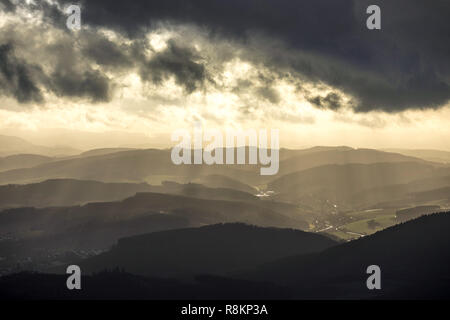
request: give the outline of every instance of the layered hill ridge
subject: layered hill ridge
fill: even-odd
[[[159,186],[154,186],[144,183],[105,183],[96,181],[69,179],[50,179],[42,182],[22,185],[6,185],[0,186],[0,208],[25,207],[48,207],[63,206],[82,205],[91,202],[102,202],[122,200],[135,195],[140,192],[148,192],[174,194],[206,199],[215,200],[246,201],[256,201],[259,199],[252,194],[232,189],[224,188],[209,188],[199,184],[181,184],[170,182],[165,182]]]
[[[260,264],[281,257],[320,251],[336,244],[336,242],[326,237],[316,234],[289,229],[263,228],[242,224],[219,224],[195,228],[158,232],[121,239],[110,251],[82,262],[82,269],[91,272],[118,268],[134,274],[163,277],[174,277],[207,273],[216,274],[222,274]]]
[[[22,168],[29,168],[49,162],[54,158],[45,156],[32,154],[16,154],[8,156],[0,158],[0,172],[12,170]]]
[[[42,248],[58,248],[62,250],[70,250],[78,248],[89,249],[106,249],[121,237],[136,234],[182,227],[229,222],[243,222],[263,226],[271,226],[288,227],[302,229],[307,228],[307,224],[301,216],[289,215],[274,211],[278,205],[274,203],[270,206],[266,206],[259,200],[248,202],[203,199],[170,194],[152,193],[145,192],[136,194],[121,201],[107,202],[94,202],[81,206],[38,208],[17,208],[0,211],[0,235],[19,240],[23,245],[24,251]],[[280,205],[288,214],[292,208]],[[10,241],[2,244],[14,246],[16,241]]]
[[[275,179],[268,184],[268,189],[275,191],[279,195],[277,198],[283,200],[298,202],[301,195],[310,194],[316,194],[323,197],[336,200],[348,200],[352,196],[365,190],[409,183],[418,180],[429,178],[438,178],[444,175],[449,175],[450,169],[446,168],[436,167],[428,164],[415,162],[397,162],[393,163],[383,163],[361,164],[357,163],[347,164],[336,164],[320,166],[289,174],[283,176]]]
[[[270,176],[260,176],[259,171],[260,165],[216,165],[208,166],[182,165],[178,166],[171,163],[170,150],[150,149],[143,150],[113,149],[100,149],[90,151],[79,156],[62,159],[56,159],[50,163],[45,163],[29,168],[21,168],[0,173],[0,183],[26,183],[58,178],[70,178],[86,180],[95,180],[105,182],[145,182],[153,176],[169,176],[182,178],[186,181],[193,181],[198,178],[206,176],[225,176],[252,186],[268,182],[277,178]],[[280,149],[280,156],[279,175],[288,174],[325,165],[338,164],[371,164],[379,162],[391,163],[412,162],[437,166],[438,164],[403,155],[368,149],[358,149],[331,147],[327,148],[323,147],[304,150],[294,150]],[[248,147],[246,154],[248,158]]]
[[[75,155],[80,153],[80,151],[72,148],[63,146],[59,147],[51,147],[36,145],[29,142],[24,139],[18,137],[12,136],[0,135],[0,156],[6,156],[20,154],[33,154],[45,156],[62,156]]]
[[[110,268],[110,272],[96,272],[93,276],[83,275],[84,286],[82,297],[109,298],[124,298],[161,299],[215,298],[220,299],[242,298],[249,299],[267,298],[275,299],[440,299],[448,297],[450,293],[448,270],[450,259],[449,240],[450,212],[428,215],[387,229],[361,239],[339,244],[320,235],[285,229],[261,228],[240,224],[226,224],[159,232],[121,239],[113,249],[98,256],[79,262],[84,270],[94,271]],[[19,296],[48,299],[55,297],[63,277],[57,275],[23,273],[0,278],[0,296],[9,298]],[[381,290],[367,290],[366,281],[369,276],[365,271],[369,265],[379,265],[381,272]],[[155,274],[176,277],[181,280],[154,278]],[[67,293],[60,298],[76,298],[73,294]],[[195,274],[209,273],[209,275],[190,277]],[[30,283],[36,289],[30,291]],[[245,271],[235,271],[243,267]],[[146,275],[139,276],[131,273]]]

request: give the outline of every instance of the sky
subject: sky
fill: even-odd
[[[70,144],[75,147],[128,146],[171,147],[170,134],[179,128],[190,128],[200,120],[204,128],[234,129],[280,129],[280,146],[292,148],[320,145],[344,145],[375,148],[450,149],[450,44],[450,1],[400,0],[396,1],[306,0],[196,0],[134,1],[98,0],[80,1],[44,0],[40,1],[0,0],[0,134],[17,135],[41,144],[54,145]],[[81,30],[69,30],[65,10],[70,3],[81,7]],[[368,30],[366,7],[376,3],[381,9],[381,30]]]

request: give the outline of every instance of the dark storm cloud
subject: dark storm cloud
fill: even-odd
[[[326,108],[330,109],[335,110],[339,109],[342,105],[341,97],[337,94],[333,92],[331,92],[324,97],[318,96],[308,99],[308,101],[321,108]]]
[[[280,102],[280,97],[277,91],[274,89],[270,87],[260,87],[256,89],[256,91],[257,95],[266,100],[274,104],[276,104]]]
[[[443,0],[428,2],[420,0],[387,1],[381,0],[375,2],[382,8],[382,30],[371,31],[366,28],[366,9],[373,1],[333,0],[300,1],[284,0],[228,0],[197,0],[135,1],[131,4],[120,0],[92,0],[83,2],[83,21],[94,26],[105,26],[122,31],[131,36],[138,37],[144,29],[161,20],[183,23],[192,23],[209,28],[213,34],[245,40],[251,32],[259,32],[285,41],[290,49],[305,51],[337,59],[352,68],[329,69],[315,75],[315,68],[307,63],[293,63],[291,67],[315,80],[325,82],[353,95],[358,103],[354,105],[357,111],[379,110],[399,111],[411,108],[434,108],[446,103],[450,97],[449,83],[450,25],[447,20],[450,15],[450,2]],[[282,61],[284,52],[272,50]],[[368,72],[364,77],[353,69]]]
[[[131,67],[133,63],[129,53],[130,49],[125,46],[122,46],[108,39],[104,36],[91,32],[84,32],[80,40],[83,44],[82,53],[85,57],[100,65],[115,68],[124,68]]]
[[[369,111],[375,109],[390,111],[401,111],[410,108],[422,109],[429,108],[438,108],[447,102],[450,98],[450,89],[449,82],[444,80],[444,77],[439,77],[434,70],[421,70],[416,73],[404,74],[399,74],[391,75],[382,81],[375,81],[373,86],[370,80],[355,78],[348,82],[353,85],[346,90],[360,99],[357,109],[357,111]]]
[[[54,56],[49,58],[50,63],[54,65],[55,72],[45,72],[41,66],[28,63],[22,59],[18,58],[15,53],[15,47],[10,43],[0,44],[0,93],[5,95],[14,97],[19,103],[30,103],[28,102],[40,103],[44,102],[42,91],[44,89],[57,95],[63,97],[84,98],[94,102],[109,101],[111,97],[112,85],[110,79],[101,72],[76,63],[76,60],[71,61],[72,56],[70,55],[64,45],[51,47]]]
[[[50,23],[59,28],[65,26],[66,17],[60,9],[58,8],[57,3],[50,3],[46,1],[42,0],[28,3],[24,0],[18,0],[14,1],[8,0],[0,0],[0,10],[7,12],[13,12],[19,8],[23,8],[30,12],[34,14],[41,13],[45,21]]]
[[[171,76],[174,76],[175,80],[178,85],[183,86],[188,93],[191,93],[202,86],[207,77],[205,67],[201,62],[197,62],[202,58],[193,50],[195,49],[179,46],[172,40],[168,42],[168,47],[164,50],[153,55],[149,61],[145,61],[140,71],[141,77],[144,81],[151,81],[156,84],[159,84]]]
[[[75,97],[82,98],[87,98],[94,102],[109,101],[111,91],[109,79],[98,71],[86,71],[82,73],[66,73],[56,72],[51,75],[51,88],[54,93],[59,96]]]
[[[91,32],[80,36],[83,58],[109,70],[138,66],[142,79],[157,84],[171,76],[189,93],[201,87],[207,78],[207,67],[199,57],[202,53],[175,42],[169,43],[167,50],[155,54],[149,59],[142,54],[144,33],[161,22],[180,25],[189,24],[205,27],[211,40],[236,41],[248,52],[242,56],[255,65],[269,68],[275,75],[290,74],[304,80],[327,84],[352,96],[352,105],[356,111],[364,112],[374,110],[393,112],[414,108],[438,108],[450,100],[450,25],[447,20],[450,15],[450,2],[446,0],[425,1],[421,0],[377,0],[376,4],[381,7],[382,30],[370,30],[366,28],[366,6],[373,4],[371,0],[298,0],[174,0],[156,1],[90,0],[78,2],[82,9],[82,23],[92,26]],[[77,92],[82,96],[90,96],[96,101],[107,98],[110,88],[106,76],[99,74],[93,76],[92,70],[77,71],[81,82],[98,84],[96,90],[90,91],[82,84],[70,90],[64,90],[65,85],[52,84],[58,94]],[[65,26],[65,15],[59,10],[78,1],[59,0],[59,6],[42,1],[27,6],[32,10],[40,10],[46,20],[65,32],[69,32]],[[106,27],[120,32],[133,40],[130,48],[97,35],[96,27]],[[275,103],[279,100],[269,84],[261,78],[262,86],[251,88],[259,97]],[[319,107],[337,109],[341,102],[331,96],[308,98]],[[10,0],[0,0],[4,11],[11,11],[15,8]],[[65,83],[72,83],[72,74],[59,72],[57,78],[70,76]],[[252,46],[255,36],[263,40],[257,50]],[[18,6],[26,6],[25,1],[18,1]],[[31,97],[38,91],[32,89]]]
[[[285,37],[298,45],[306,46],[331,47],[333,43],[337,43],[335,37],[351,31],[355,23],[352,10],[353,4],[351,0],[332,1],[328,0],[304,1],[278,0],[230,0],[226,1],[218,0],[201,0],[135,1],[131,4],[123,1],[99,0],[82,1],[84,21],[92,25],[105,26],[124,31],[131,35],[137,35],[142,31],[142,27],[149,26],[153,23],[160,20],[170,20],[182,22],[190,22],[210,27],[215,31],[230,35],[244,36],[247,30],[262,30],[273,35]]]
[[[10,12],[15,10],[15,5],[9,0],[0,0],[0,9],[6,11],[6,12]]]
[[[51,23],[54,27],[61,28],[65,27],[66,23],[67,17],[58,7],[56,3],[49,3],[45,1],[41,0],[33,3],[29,5],[26,5],[27,9],[36,12],[42,12],[43,16],[43,19],[47,22]],[[65,30],[69,32],[66,28]]]
[[[39,102],[43,101],[40,89],[37,86],[32,78],[33,72],[40,71],[39,67],[30,65],[14,56],[14,47],[10,44],[0,44],[0,92],[9,96],[14,96],[20,103],[33,102]]]

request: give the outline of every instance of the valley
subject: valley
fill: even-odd
[[[302,150],[280,149],[280,173],[272,178],[259,175],[257,168],[250,165],[178,167],[168,161],[169,151],[153,149],[100,149],[62,157],[26,156],[4,158],[0,189],[0,275],[5,277],[25,271],[63,273],[66,265],[77,264],[94,277],[104,270],[123,270],[137,276],[175,279],[195,283],[199,274],[221,277],[232,277],[241,272],[296,255],[307,255],[368,238],[426,215],[450,210],[450,165],[384,151],[338,147],[316,147]]]

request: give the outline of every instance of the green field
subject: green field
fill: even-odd
[[[355,235],[349,234],[340,230],[330,229],[329,231],[323,232],[325,233],[333,236],[341,240],[351,240],[357,238]]]
[[[324,232],[344,240],[349,240],[358,238],[361,236],[369,235],[398,223],[395,218],[396,217],[394,209],[378,209],[374,210],[369,210],[346,213],[346,216],[351,217],[353,221],[346,224],[335,227]]]
[[[340,228],[339,229],[344,231],[348,231],[361,234],[367,235],[386,228],[391,226],[397,223],[395,219],[395,215],[382,215],[375,217],[361,220],[347,224]]]

